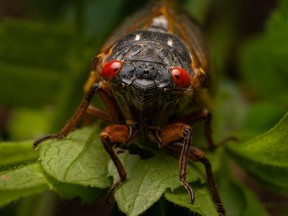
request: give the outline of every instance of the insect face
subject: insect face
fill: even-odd
[[[191,84],[191,77],[195,76],[190,64],[191,58],[185,44],[176,36],[165,33],[149,31],[143,31],[139,30],[127,35],[114,45],[112,49],[112,53],[108,58],[102,69],[102,75],[103,79],[111,84],[111,88],[119,106],[123,114],[132,116],[137,122],[142,121],[153,116],[152,113],[161,113],[165,112],[166,118],[169,117],[168,113],[174,109],[178,103],[184,103],[182,100],[184,94],[186,97],[192,96],[193,88]],[[161,118],[157,117],[159,121],[156,123],[162,122]]]

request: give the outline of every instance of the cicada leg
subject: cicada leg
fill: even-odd
[[[219,146],[223,145],[227,142],[232,140],[234,141],[238,140],[235,137],[231,136],[228,137],[224,139],[218,143],[215,143],[215,142],[212,135],[212,129],[211,125],[212,115],[206,108],[203,108],[203,109],[190,113],[179,119],[175,120],[175,122],[182,122],[188,124],[190,124],[199,121],[204,121],[205,138],[206,138],[209,148],[213,150],[217,148]]]
[[[111,93],[105,84],[100,82],[98,83],[94,83],[87,92],[85,96],[80,105],[74,114],[59,133],[55,134],[51,134],[43,136],[34,141],[33,146],[34,149],[42,142],[46,140],[53,139],[61,139],[67,136],[72,130],[80,121],[85,114],[85,113],[89,113],[103,120],[118,122],[121,117],[121,115],[118,110],[112,97]],[[105,112],[99,108],[95,107],[90,104],[93,97],[96,92],[97,92],[107,108],[109,115]]]
[[[129,143],[133,137],[134,137],[135,133],[134,127],[120,124],[115,124],[113,125],[108,126],[101,132],[100,136],[104,147],[107,152],[115,165],[117,170],[120,177],[120,179],[116,181],[116,183],[112,186],[108,192],[107,197],[107,198],[108,203],[110,199],[114,192],[126,179],[126,172],[124,167],[113,148],[114,145],[122,143]]]
[[[212,199],[219,215],[225,215],[225,210],[222,203],[217,189],[216,186],[212,170],[212,168],[211,164],[209,160],[205,155],[205,153],[201,150],[195,147],[191,147],[189,150],[189,158],[193,160],[193,161],[200,162],[204,165],[207,181],[208,188]],[[182,148],[184,148],[182,143],[170,143],[172,144],[165,146],[168,150],[173,152],[180,153]]]
[[[86,94],[80,105],[72,117],[59,133],[55,134],[51,134],[43,136],[34,141],[33,146],[34,149],[42,142],[49,139],[61,139],[67,136],[71,131],[78,123],[86,112],[87,109],[95,93],[99,87],[99,84],[97,83],[93,85]]]
[[[207,184],[213,201],[218,211],[219,215],[225,215],[225,211],[221,202],[215,183],[212,170],[210,161],[206,157],[203,151],[195,147],[191,147],[192,139],[192,129],[190,126],[183,123],[172,123],[165,126],[155,133],[152,139],[157,141],[160,147],[164,147],[171,151],[175,153],[180,154],[179,163],[179,179],[185,188],[188,192],[190,197],[190,202],[193,203],[195,199],[194,191],[189,184],[186,179],[187,170],[188,158],[192,159],[194,161],[200,162],[204,165],[207,178]]]
[[[180,181],[188,192],[190,197],[190,203],[193,204],[195,199],[195,195],[193,190],[189,184],[186,179],[186,173],[189,155],[190,147],[192,140],[192,128],[188,125],[181,123],[172,123],[165,126],[158,131],[154,134],[151,137],[152,140],[158,143],[159,147],[168,147],[171,143],[180,142],[183,144],[181,150],[176,153],[180,153],[179,166],[179,179]]]
[[[91,115],[99,119],[101,119],[107,121],[111,121],[111,119],[108,113],[101,109],[90,104],[87,109],[86,112],[86,113]]]

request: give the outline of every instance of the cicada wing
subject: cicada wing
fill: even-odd
[[[175,26],[176,31],[172,33],[179,35],[178,36],[182,38],[187,45],[192,55],[194,64],[199,67],[202,67],[205,71],[208,67],[209,55],[206,38],[202,31],[199,24],[190,16],[186,13],[184,12],[180,12],[182,13],[178,13],[178,20],[174,20],[176,21]]]

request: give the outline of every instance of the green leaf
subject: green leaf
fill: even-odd
[[[40,151],[41,165],[46,173],[58,181],[64,183],[76,184],[82,186],[91,186],[101,188],[106,188],[111,184],[107,176],[107,168],[109,159],[108,155],[104,149],[99,138],[99,130],[95,130],[94,128],[84,128],[72,132],[67,138],[60,140],[52,140],[41,144]]]
[[[90,203],[95,202],[95,200],[99,198],[104,196],[106,192],[106,190],[101,189],[93,187],[83,186],[76,184],[65,183],[58,181],[55,179],[47,175],[45,175],[48,184],[52,190],[53,190],[60,196],[64,199],[71,199],[77,197],[81,198],[82,203]]]
[[[22,197],[33,194],[42,192],[48,189],[45,178],[42,173],[40,165],[41,164],[35,163],[33,164],[25,165],[25,166],[3,172],[0,173],[0,206],[7,204],[12,201],[16,200]]]
[[[128,215],[138,215],[142,213],[152,206],[164,193],[168,189],[173,192],[177,188],[181,186],[178,176],[179,174],[178,163],[178,159],[170,155],[166,152],[160,151],[154,157],[147,159],[141,159],[138,155],[124,154],[120,154],[119,156],[124,166],[127,173],[127,180],[115,191],[115,198],[120,209],[120,210]],[[192,182],[205,182],[206,180],[202,164],[194,163],[187,167],[187,181]],[[114,177],[114,181],[119,179],[118,173],[112,161],[109,165],[109,173]],[[183,200],[186,198],[186,204],[190,201],[186,190],[185,198],[183,194]],[[191,209],[197,211],[199,207],[192,206]],[[217,164],[216,159],[214,164]]]
[[[229,145],[228,150],[235,158],[249,173],[268,185],[271,188],[279,192],[288,194],[288,186],[287,182],[288,176],[288,138],[288,112],[281,121],[273,128],[269,131],[260,136],[250,140],[243,144],[239,145]]]
[[[192,205],[187,202],[187,191],[183,188],[179,188],[172,192],[170,191],[165,192],[165,198],[173,203],[187,208],[194,212],[196,212],[204,216],[216,216],[218,215],[214,204],[211,199],[211,197],[206,185],[195,185],[193,188],[196,194],[195,203]]]
[[[4,142],[0,143],[0,166],[9,165],[10,165],[26,161],[36,160],[38,158],[39,154],[39,153],[33,150],[32,145],[32,141],[24,141],[20,142]]]
[[[216,177],[216,186],[218,190],[219,194],[227,216],[245,216],[256,215],[267,216],[267,214],[263,207],[257,199],[255,195],[245,186],[240,183],[233,180],[229,173],[229,171],[224,167],[228,165],[221,166],[222,170],[219,170]],[[215,204],[212,202],[211,197],[206,185],[200,185],[195,183],[191,185],[195,191],[196,195],[195,203],[192,205],[188,204],[185,198],[185,191],[182,187],[178,189],[172,193],[168,190],[165,194],[165,198],[166,198],[173,203],[189,209],[192,211],[204,216],[217,215],[219,214],[216,211]]]

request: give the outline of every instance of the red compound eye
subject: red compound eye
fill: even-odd
[[[112,60],[108,62],[104,65],[104,66],[102,70],[102,76],[107,80],[112,80],[118,73],[121,69],[123,65],[123,62],[122,62],[118,60]]]
[[[172,68],[171,71],[171,75],[177,87],[184,88],[189,87],[190,83],[190,76],[188,72],[181,68]]]

